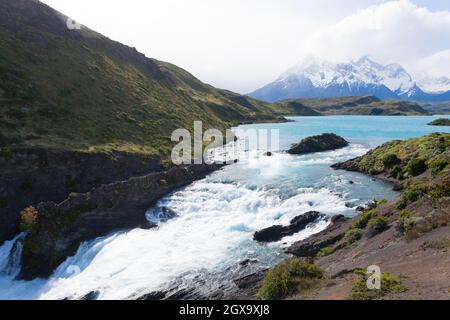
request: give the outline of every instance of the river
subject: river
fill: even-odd
[[[355,207],[373,199],[392,198],[397,195],[389,184],[374,180],[362,174],[331,170],[331,164],[359,156],[388,140],[415,137],[438,131],[450,133],[450,127],[427,127],[427,123],[438,117],[422,116],[406,117],[332,116],[327,117],[293,117],[294,122],[278,124],[260,124],[241,126],[245,129],[278,129],[280,133],[280,151],[285,150],[292,144],[307,136],[328,132],[332,132],[342,136],[351,142],[350,146],[340,150],[303,156],[295,156],[276,151],[272,157],[264,156],[264,150],[251,150],[243,152],[238,163],[226,167],[160,200],[156,208],[152,208],[146,213],[150,219],[160,220],[158,229],[145,230],[139,229],[114,234],[82,244],[74,257],[69,258],[58,268],[50,279],[39,279],[27,282],[14,280],[20,267],[20,243],[15,240],[7,242],[0,247],[0,299],[78,299],[93,291],[98,291],[97,299],[132,299],[153,291],[164,290],[176,284],[179,288],[194,286],[203,293],[219,291],[226,286],[232,286],[232,281],[235,277],[271,266],[284,257],[283,248],[293,242],[307,237],[324,229],[328,222],[323,220],[292,236],[270,245],[260,245],[251,239],[255,231],[276,224],[287,224],[291,219],[308,211],[319,211],[329,216],[343,214],[351,217],[357,214]],[[161,218],[162,208],[170,208],[177,216],[167,220]],[[251,259],[250,266],[244,267],[239,262]]]

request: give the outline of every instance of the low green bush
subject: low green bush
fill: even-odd
[[[366,300],[381,299],[388,294],[407,292],[407,288],[403,285],[400,277],[392,275],[388,273],[382,273],[380,280],[380,289],[376,289],[372,290],[368,289],[367,282],[368,278],[371,274],[362,274],[358,271],[358,279],[353,283],[351,293],[349,299],[354,300]]]
[[[417,176],[423,173],[427,170],[427,166],[424,160],[416,158],[409,161],[406,167],[406,171],[412,176]]]
[[[382,160],[384,166],[389,169],[392,168],[397,165],[401,164],[401,160],[394,154],[388,154],[384,156]]]
[[[429,167],[431,171],[431,173],[435,176],[439,174],[441,172],[446,168],[448,164],[448,160],[446,159],[441,158],[433,160],[429,163]]]
[[[378,211],[374,209],[372,209],[364,212],[358,216],[352,225],[351,229],[352,228],[357,229],[365,229],[370,219],[377,216],[378,215]]]
[[[310,288],[318,280],[323,278],[324,274],[323,270],[310,262],[296,258],[290,258],[280,263],[266,273],[263,282],[263,284],[257,295],[258,299],[269,300],[282,299],[295,293]]]
[[[319,257],[323,257],[327,256],[331,254],[335,251],[333,247],[327,247],[323,248],[318,252],[316,256]]]
[[[369,220],[368,225],[369,228],[377,232],[380,232],[386,229],[388,225],[389,221],[386,217],[377,216]]]
[[[345,241],[349,244],[352,244],[362,238],[363,230],[356,228],[350,228],[346,233],[344,237]]]
[[[398,204],[398,208],[403,209],[409,204],[416,201],[428,192],[428,188],[423,182],[419,181],[414,181],[407,186],[399,203]]]

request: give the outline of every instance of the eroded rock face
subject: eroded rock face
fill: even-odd
[[[320,213],[315,211],[311,211],[299,216],[298,216],[291,220],[290,225],[286,226],[275,225],[257,232],[254,235],[254,240],[260,242],[274,242],[278,241],[287,236],[297,233],[303,229],[309,224],[324,216],[324,215]]]
[[[345,139],[335,134],[331,133],[328,133],[320,135],[314,136],[303,139],[300,143],[294,144],[288,152],[289,154],[293,154],[302,155],[311,153],[329,151],[347,147],[349,144]]]
[[[131,177],[144,175],[154,172],[164,170],[159,158],[145,155],[117,152],[109,154],[37,149],[27,148],[29,149],[10,149],[0,155],[0,244],[4,241],[12,238],[20,232],[19,226],[20,222],[20,211],[31,204],[35,206],[44,201],[62,202],[73,192],[83,193],[101,185],[128,179]]]
[[[298,257],[315,257],[318,252],[322,249],[332,245],[336,243],[341,240],[344,236],[347,230],[350,219],[345,217],[341,215],[332,217],[330,226],[325,230],[306,239],[295,243],[290,246],[286,251],[286,252],[294,255]]]
[[[24,241],[22,260],[22,269],[19,277],[23,279],[31,279],[50,276],[54,269],[68,257],[74,254],[81,243],[107,234],[113,231],[149,225],[144,215],[146,210],[153,205],[158,199],[174,190],[190,183],[221,167],[220,165],[195,165],[184,167],[175,167],[169,170],[106,185],[93,189],[88,193],[74,194],[60,204],[49,202],[37,205],[37,220],[28,226],[29,235]]]

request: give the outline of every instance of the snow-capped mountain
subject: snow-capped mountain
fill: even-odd
[[[365,56],[347,63],[336,63],[310,56],[284,73],[274,82],[250,94],[252,97],[270,102],[295,98],[323,98],[339,96],[362,95],[374,95],[382,99],[402,99],[424,101],[439,101],[450,100],[450,92],[442,94],[435,94],[425,93],[416,83],[409,73],[399,64],[382,65]]]

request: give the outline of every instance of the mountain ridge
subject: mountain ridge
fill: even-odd
[[[274,102],[287,99],[306,98],[324,98],[340,96],[367,95],[374,95],[381,99],[398,99],[425,102],[437,102],[450,100],[450,91],[438,93],[427,93],[420,88],[410,74],[398,63],[382,65],[365,56],[347,63],[336,63],[310,56],[285,72],[275,81],[249,94],[255,98],[270,102]]]
[[[225,129],[242,122],[259,121],[280,121],[270,104],[213,87],[202,82],[186,71],[169,63],[147,57],[133,48],[112,40],[83,26],[79,29],[70,30],[67,26],[67,17],[41,2],[32,0],[5,0],[0,2],[0,43],[2,48],[0,55],[0,146],[11,146],[36,147],[103,152],[112,150],[169,156],[172,144],[170,137],[173,130],[180,128],[192,130],[194,120],[203,121],[205,130],[209,128]]]

